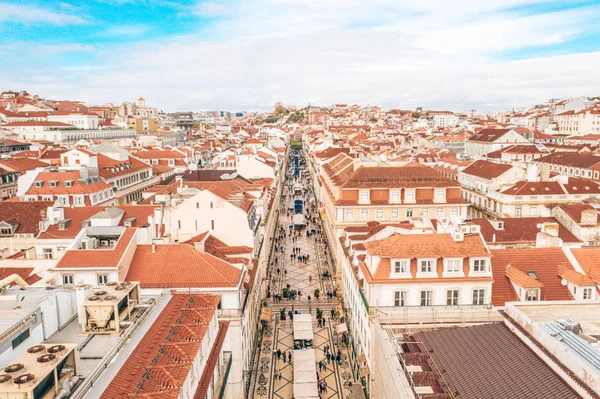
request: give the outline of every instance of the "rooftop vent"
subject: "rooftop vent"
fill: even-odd
[[[42,352],[46,349],[44,345],[36,345],[31,347],[26,351],[31,354]]]
[[[40,363],[47,363],[56,359],[56,356],[53,354],[46,354],[37,358],[37,362]]]
[[[2,384],[7,382],[11,380],[13,378],[10,375],[6,374],[0,374],[0,384]]]
[[[6,367],[4,370],[7,373],[13,373],[21,370],[24,368],[24,364],[20,363],[16,363]]]
[[[51,347],[46,350],[50,353],[58,353],[63,351],[67,348],[63,345],[55,345]]]
[[[102,290],[100,291],[96,291],[94,294],[94,295],[99,296],[101,296],[107,294],[107,291],[102,291]]]
[[[34,380],[35,380],[35,376],[34,375],[29,373],[30,374],[24,374],[17,377],[13,380],[14,384],[18,385],[25,384]]]

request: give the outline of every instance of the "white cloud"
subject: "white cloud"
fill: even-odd
[[[148,26],[136,25],[117,25],[119,26],[114,26],[107,29],[99,35],[105,37],[130,36],[138,36],[148,32],[149,28]]]
[[[275,101],[298,105],[313,103],[326,105],[337,102],[378,104],[387,107],[432,107],[458,110],[479,109],[496,110],[537,103],[552,97],[592,95],[600,91],[600,75],[596,73],[600,60],[600,52],[547,56],[530,56],[518,61],[504,61],[500,54],[534,47],[538,48],[574,39],[595,29],[592,19],[600,9],[594,7],[539,14],[508,9],[514,6],[528,6],[537,0],[465,0],[458,5],[438,0],[415,2],[393,0],[330,0],[255,0],[247,3],[228,3],[226,15],[196,34],[107,50],[112,69],[72,67],[76,77],[64,77],[53,71],[43,71],[45,76],[55,73],[53,82],[30,82],[21,74],[10,77],[31,92],[65,98],[80,98],[84,92],[93,103],[116,102],[134,99],[143,93],[148,102],[164,109],[269,109]],[[225,11],[205,6],[207,14]]]
[[[27,25],[34,24],[48,24],[62,26],[66,25],[81,24],[88,23],[85,19],[80,16],[57,12],[30,5],[20,5],[4,3],[0,3],[0,22],[5,21],[15,22]]]
[[[228,4],[211,2],[209,1],[203,1],[192,7],[191,11],[193,14],[205,17],[219,17],[224,16],[232,12]]]

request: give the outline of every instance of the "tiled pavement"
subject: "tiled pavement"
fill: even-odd
[[[307,238],[305,234],[294,242],[287,237],[285,254],[278,253],[281,272],[277,275],[276,268],[272,272],[271,293],[275,294],[288,284],[294,289],[302,291],[301,300],[274,302],[269,299],[269,306],[273,308],[273,320],[265,326],[260,345],[259,359],[255,372],[253,390],[250,397],[257,398],[291,399],[293,392],[293,329],[291,320],[279,321],[279,309],[285,306],[288,311],[292,306],[302,314],[310,310],[313,315],[313,330],[315,337],[313,341],[317,361],[326,359],[323,347],[329,344],[331,353],[337,353],[338,348],[342,351],[341,362],[327,364],[326,368],[318,373],[318,378],[327,382],[327,392],[321,393],[321,398],[334,399],[350,399],[350,387],[354,381],[348,351],[344,345],[337,345],[336,327],[340,320],[331,320],[328,310],[338,305],[336,300],[324,300],[325,293],[334,289],[333,279],[320,277],[328,265],[323,254],[322,245],[316,244],[313,238]],[[290,259],[291,247],[300,247],[300,255],[310,255],[309,263],[302,263]],[[317,327],[316,308],[321,308],[327,320],[325,327]],[[277,359],[275,352],[279,349],[287,354],[292,351],[292,363]],[[291,217],[286,216],[285,210],[282,210],[279,223],[286,228],[291,222]],[[317,287],[322,294],[319,300],[312,299],[310,306],[306,300],[309,293],[314,298],[314,291]],[[275,378],[275,371],[281,371],[281,378]],[[312,281],[308,280],[311,275]]]

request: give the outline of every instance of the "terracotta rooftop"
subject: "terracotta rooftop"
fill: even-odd
[[[494,277],[494,282],[492,286],[492,305],[497,306],[504,306],[505,302],[517,301],[518,297],[509,279],[506,275],[507,266],[518,269],[525,273],[534,272],[538,280],[543,286],[540,293],[540,300],[572,300],[573,298],[568,288],[561,285],[561,278],[558,273],[560,267],[572,268],[571,263],[561,248],[520,248],[518,249],[507,249],[491,250],[492,256],[492,270]]]
[[[155,246],[155,253],[152,253],[152,245],[138,245],[126,278],[127,281],[139,281],[141,286],[147,288],[167,287],[172,288],[237,288],[241,281],[242,271],[229,263],[209,254],[200,252],[190,245],[172,244],[160,244]]]
[[[484,160],[478,160],[463,170],[462,173],[482,178],[489,180],[499,177],[511,169],[513,169],[511,165],[492,162]]]
[[[194,295],[174,293],[171,299],[102,394],[101,399],[157,398],[172,399],[178,398],[208,331],[209,326],[216,312],[220,297],[212,295]]]
[[[95,269],[118,268],[123,260],[123,256],[131,244],[136,241],[136,234],[137,228],[126,228],[113,248],[84,250],[82,249],[74,249],[66,251],[54,268],[57,269]]]
[[[12,225],[17,225],[16,230],[14,230],[14,234],[31,234],[36,238],[40,232],[40,223],[46,216],[47,208],[52,206],[54,202],[48,201],[22,202],[14,201],[0,201],[0,222],[4,221]]]
[[[479,235],[465,235],[463,241],[455,242],[450,234],[394,234],[384,239],[369,241],[364,243],[366,250],[370,255],[391,258],[409,259],[418,258],[432,258],[436,259],[448,257],[453,257],[460,258],[481,256],[486,257],[490,255]]]
[[[480,218],[472,219],[471,224],[475,224],[480,226],[482,235],[487,243],[491,245],[498,244],[535,244],[537,233],[541,230],[537,226],[543,223],[558,223],[559,226],[558,237],[562,239],[564,243],[577,243],[580,241],[565,227],[553,217],[526,217],[522,218],[498,218],[493,220]],[[494,221],[501,222],[503,226],[500,230],[494,227]]]

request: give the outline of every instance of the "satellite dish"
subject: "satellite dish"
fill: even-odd
[[[563,286],[567,286],[568,284],[567,280],[563,279],[561,281],[561,285]]]

